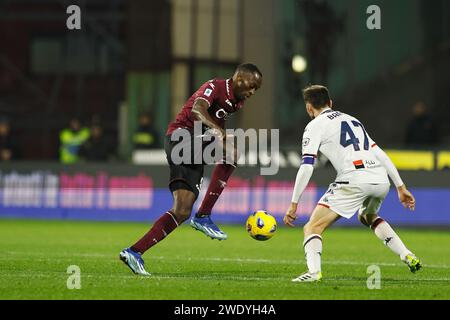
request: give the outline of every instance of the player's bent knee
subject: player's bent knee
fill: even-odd
[[[192,211],[193,205],[195,201],[195,198],[191,192],[180,192],[175,195],[174,199],[175,199],[173,208],[172,210],[177,220],[180,224],[187,220],[190,216]]]
[[[309,225],[309,223],[308,223],[304,225],[303,230],[304,234],[307,235],[311,233],[311,229]]]
[[[176,218],[179,224],[183,223],[185,221],[190,217],[192,210],[191,208],[175,208],[173,211]]]
[[[364,217],[366,222],[365,226],[366,224],[369,228],[370,227],[374,224],[374,222],[378,220],[379,218],[378,214],[368,214],[364,215]]]
[[[305,235],[318,234],[322,234],[324,230],[324,228],[323,227],[319,225],[313,224],[310,222],[308,222],[303,228],[304,233]]]
[[[365,217],[366,216],[358,215],[358,220],[364,225],[368,227],[370,227],[370,225],[367,221]]]

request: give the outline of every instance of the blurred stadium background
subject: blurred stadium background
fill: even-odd
[[[250,210],[265,209],[281,218],[290,201],[292,187],[299,164],[300,139],[308,120],[301,97],[301,88],[311,83],[322,83],[329,87],[336,108],[359,118],[380,146],[388,151],[417,198],[418,206],[415,213],[407,215],[397,201],[395,192],[390,192],[381,214],[397,225],[450,227],[450,206],[445,202],[450,196],[450,5],[447,0],[380,0],[382,30],[368,30],[366,9],[373,2],[365,0],[316,1],[310,0],[140,0],[126,1],[114,0],[62,1],[0,0],[0,125],[2,129],[0,173],[0,218],[152,221],[171,205],[171,196],[167,188],[168,173],[162,141],[168,124],[199,85],[213,77],[229,77],[238,63],[250,62],[259,66],[264,75],[263,87],[228,124],[229,128],[280,128],[280,173],[275,176],[259,176],[259,166],[245,166],[238,169],[216,207],[216,221],[243,223]],[[306,219],[325,188],[334,179],[333,170],[324,160],[315,172],[301,206],[302,219]],[[68,30],[66,7],[75,3],[81,7],[81,30]],[[78,156],[69,157],[62,148],[78,140],[82,141]],[[80,121],[80,130],[74,135],[67,128],[74,117]],[[340,224],[358,224],[355,219]],[[148,113],[147,123],[140,118]]]

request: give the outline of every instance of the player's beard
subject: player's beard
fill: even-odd
[[[241,102],[246,100],[246,97],[242,95],[238,94],[237,93],[236,98],[237,102]]]

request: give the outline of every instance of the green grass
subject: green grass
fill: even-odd
[[[291,279],[305,270],[305,263],[301,243],[301,227],[295,229],[279,228],[273,239],[259,243],[248,236],[243,226],[222,226],[229,236],[227,241],[214,241],[187,226],[183,226],[176,230],[166,239],[144,255],[147,269],[153,276],[146,278],[135,276],[118,258],[119,251],[132,243],[149,229],[147,224],[8,220],[0,220],[0,299],[181,299],[185,300],[208,299],[444,299],[450,299],[450,233],[445,231],[407,230],[403,229],[398,231],[407,246],[422,259],[425,268],[415,275],[366,228],[350,229],[331,229],[324,235],[323,267],[324,280],[320,283],[305,284],[291,283]],[[366,285],[367,277],[367,266],[377,264],[381,269],[381,290],[369,290]],[[81,268],[81,290],[67,290],[66,282],[69,276],[66,268],[72,264]]]

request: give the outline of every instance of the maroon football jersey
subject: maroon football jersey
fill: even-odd
[[[177,128],[182,128],[193,129],[195,119],[191,112],[194,104],[197,99],[204,99],[209,105],[208,112],[218,126],[224,129],[226,120],[229,115],[237,111],[243,107],[243,102],[237,102],[232,91],[232,79],[212,79],[201,86],[187,101],[177,116],[174,122],[170,123],[166,134],[169,135]]]

